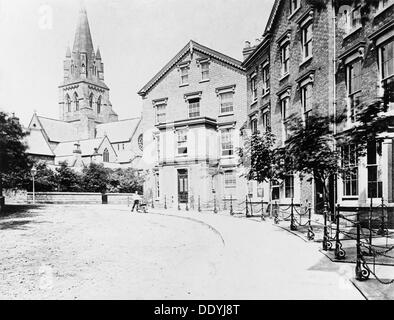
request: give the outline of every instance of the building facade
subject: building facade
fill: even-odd
[[[143,161],[150,173],[145,184],[144,190],[148,197],[155,199],[158,204],[175,207],[179,204],[183,209],[186,205],[197,208],[199,201],[201,207],[213,206],[215,201],[219,204],[225,198],[242,199],[246,193],[246,186],[238,168],[239,129],[246,120],[246,85],[244,69],[239,61],[192,41],[190,41],[182,50],[139,91],[143,101],[142,127],[144,132],[144,148]]]
[[[30,134],[27,138],[28,152],[34,159],[43,161],[55,165],[65,161],[71,167],[81,169],[93,161],[102,163],[107,167],[115,168],[132,166],[137,168],[142,152],[142,133],[140,125],[142,119],[138,118],[119,120],[117,115],[113,109],[109,97],[109,88],[104,81],[104,67],[100,50],[94,50],[86,9],[81,7],[72,50],[68,47],[63,65],[63,80],[59,88],[59,119],[52,119],[34,114],[28,127]]]
[[[388,207],[394,207],[394,195],[393,184],[394,176],[392,168],[394,159],[392,123],[391,117],[394,111],[394,54],[394,1],[382,0],[366,8],[364,2],[352,2],[336,7],[336,42],[337,64],[336,80],[337,114],[343,114],[345,119],[337,128],[337,134],[338,138],[355,126],[360,105],[367,106],[375,100],[383,97],[388,107],[387,115],[390,123],[388,132],[380,134],[377,140],[368,144],[366,157],[357,157],[354,146],[348,144],[342,148],[342,163],[351,169],[351,173],[339,179],[337,191],[338,203],[345,207],[369,206],[372,202],[373,206],[381,205],[382,199]]]
[[[333,8],[328,0],[323,7],[311,1],[298,0],[290,1],[277,0],[274,4],[263,35],[254,47],[247,42],[244,52],[245,59],[243,63],[246,69],[248,86],[248,126],[251,131],[265,131],[268,127],[276,137],[277,146],[284,146],[288,136],[286,121],[293,114],[301,114],[304,121],[307,121],[308,115],[313,114],[328,115],[332,114],[334,107],[334,75]],[[297,204],[312,203],[315,210],[320,210],[323,205],[323,186],[318,185],[306,177],[302,178],[297,173],[287,176],[283,181],[272,181],[265,185],[259,186],[253,182],[256,187],[264,190],[262,194],[265,201],[288,205],[292,201]],[[333,206],[335,200],[330,198]],[[334,187],[333,182],[330,187]]]

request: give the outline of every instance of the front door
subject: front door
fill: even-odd
[[[188,201],[188,173],[186,169],[179,169],[178,172],[178,198],[180,203],[187,203]]]

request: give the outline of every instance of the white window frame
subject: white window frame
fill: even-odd
[[[221,156],[224,157],[233,157],[234,155],[234,138],[233,140],[234,129],[232,128],[225,128],[220,130],[221,132],[220,138],[221,144]]]
[[[155,124],[164,123],[165,123],[166,119],[164,119],[164,122],[159,122],[159,115],[162,116],[164,114],[164,118],[166,118],[167,112],[167,106],[168,98],[163,98],[159,99],[156,99],[152,101],[153,106],[155,110]],[[164,112],[162,111],[159,114],[159,111],[160,107],[163,111],[164,108]]]
[[[289,12],[289,16],[292,16],[300,7],[300,0],[290,0]]]
[[[281,66],[281,76],[283,77],[289,74],[290,58],[290,43],[291,42],[287,41],[283,43],[282,43],[280,47],[280,54],[281,60],[280,58]]]
[[[178,129],[176,130],[177,144],[177,156],[187,156],[188,152],[188,129],[186,128],[181,128],[183,129]],[[180,151],[182,148],[186,150],[186,152],[181,152],[180,154]]]
[[[312,21],[307,23],[301,27],[301,37],[302,51],[302,55],[303,61],[307,60],[313,56],[312,52],[313,50],[313,25]],[[310,34],[309,38],[307,38],[307,34]]]
[[[302,85],[300,89],[301,91],[301,99],[302,107],[303,121],[305,126],[307,123],[308,117],[310,113],[311,113],[313,108],[312,104],[313,100],[313,93],[312,95],[313,89],[313,84],[312,82],[308,82],[303,85]]]
[[[265,62],[262,66],[262,94],[263,96],[269,93],[270,91],[270,67],[269,62]]]
[[[254,72],[250,77],[250,86],[252,99],[252,103],[256,102],[257,100],[257,73]]]
[[[210,79],[210,64],[208,60],[205,60],[200,62],[201,74],[201,81],[206,81]]]
[[[225,171],[224,172],[224,185],[225,189],[232,189],[232,190],[236,188],[237,182],[236,175],[236,171],[234,170],[227,170]]]
[[[346,76],[347,98],[347,114],[348,122],[352,123],[355,122],[357,112],[355,104],[356,104],[361,92],[362,67],[362,59],[355,59],[346,64]],[[352,71],[357,63],[359,66],[359,72],[358,76],[353,78],[351,77]],[[353,79],[358,79],[358,89],[353,89],[355,85]]]

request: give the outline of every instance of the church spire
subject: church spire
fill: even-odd
[[[73,48],[73,52],[76,53],[76,52],[85,53],[89,56],[94,52],[92,39],[86,11],[85,6],[81,5],[77,27],[75,35],[74,43]]]

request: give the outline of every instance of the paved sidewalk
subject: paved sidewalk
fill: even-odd
[[[345,242],[344,247],[348,258],[344,261],[335,259],[333,250],[325,251],[322,250],[323,231],[324,218],[320,215],[312,215],[311,222],[315,236],[313,241],[307,239],[307,234],[308,227],[307,224],[307,217],[302,217],[300,222],[297,226],[297,230],[290,230],[290,220],[279,219],[277,225],[274,221],[273,217],[269,217],[265,216],[263,221],[260,215],[256,215],[247,217],[243,214],[235,214],[231,216],[228,210],[224,211],[220,211],[216,214],[211,211],[205,211],[199,212],[195,210],[185,211],[173,209],[149,209],[153,212],[166,212],[167,214],[185,216],[195,215],[199,216],[203,215],[224,216],[231,217],[237,219],[246,219],[250,221],[268,223],[287,231],[313,246],[324,255],[332,261],[346,266],[349,271],[349,279],[362,294],[366,299],[377,300],[394,300],[394,284],[382,284],[371,274],[369,280],[360,282],[355,279],[355,245],[354,241]],[[381,263],[386,265],[375,265],[375,271],[382,281],[387,282],[394,278],[394,268],[392,259],[387,258]],[[374,244],[384,244],[386,239],[382,237],[373,239]],[[335,235],[331,233],[332,239]],[[300,227],[300,224],[305,225]]]

